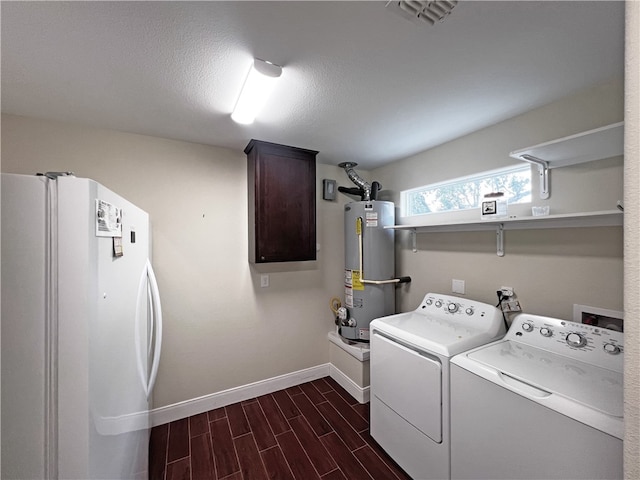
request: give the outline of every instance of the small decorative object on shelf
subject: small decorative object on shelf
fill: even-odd
[[[532,206],[532,216],[536,217],[549,215],[550,209],[549,205],[544,205],[546,206]]]
[[[495,220],[508,218],[507,208],[508,209],[506,197],[503,192],[494,192],[485,194],[481,205],[481,220]]]

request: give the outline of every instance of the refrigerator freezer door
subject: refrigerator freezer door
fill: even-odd
[[[147,297],[138,297],[139,278],[146,269],[150,243],[148,215],[128,201],[91,180],[70,177],[58,179],[59,297],[59,468],[60,478],[145,478],[148,466],[148,417],[149,401],[137,369],[140,361],[144,370],[148,370],[148,357],[138,358],[138,351],[147,351],[148,327]],[[122,256],[114,255],[114,238],[96,235],[96,200],[107,202],[122,210]],[[136,322],[136,312],[145,320]],[[136,339],[145,344],[136,346]]]

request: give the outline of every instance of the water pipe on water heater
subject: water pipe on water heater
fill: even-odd
[[[362,217],[358,217],[356,221],[356,231],[358,236],[359,258],[359,262],[360,282],[364,284],[370,284],[381,285],[385,284],[406,283],[411,283],[411,276],[405,276],[397,278],[385,280],[366,280],[364,275],[363,268],[363,247],[362,224]]]

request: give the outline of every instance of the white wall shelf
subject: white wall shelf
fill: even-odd
[[[397,225],[384,228],[396,230],[404,230],[412,232],[413,251],[417,252],[416,233],[462,232],[477,231],[496,231],[497,256],[504,256],[504,231],[509,230],[570,228],[581,227],[598,227],[619,226],[623,224],[623,213],[619,210],[609,210],[607,211],[585,212],[540,216],[520,217],[492,221],[462,222],[414,225]]]
[[[624,145],[623,133],[624,129],[624,121],[558,139],[511,152],[511,157],[537,165],[540,177],[540,199],[550,198],[550,191],[549,170],[553,168],[562,167],[623,155]]]

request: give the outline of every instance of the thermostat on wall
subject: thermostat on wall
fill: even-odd
[[[336,196],[336,181],[328,179],[323,179],[323,200],[335,200]]]

